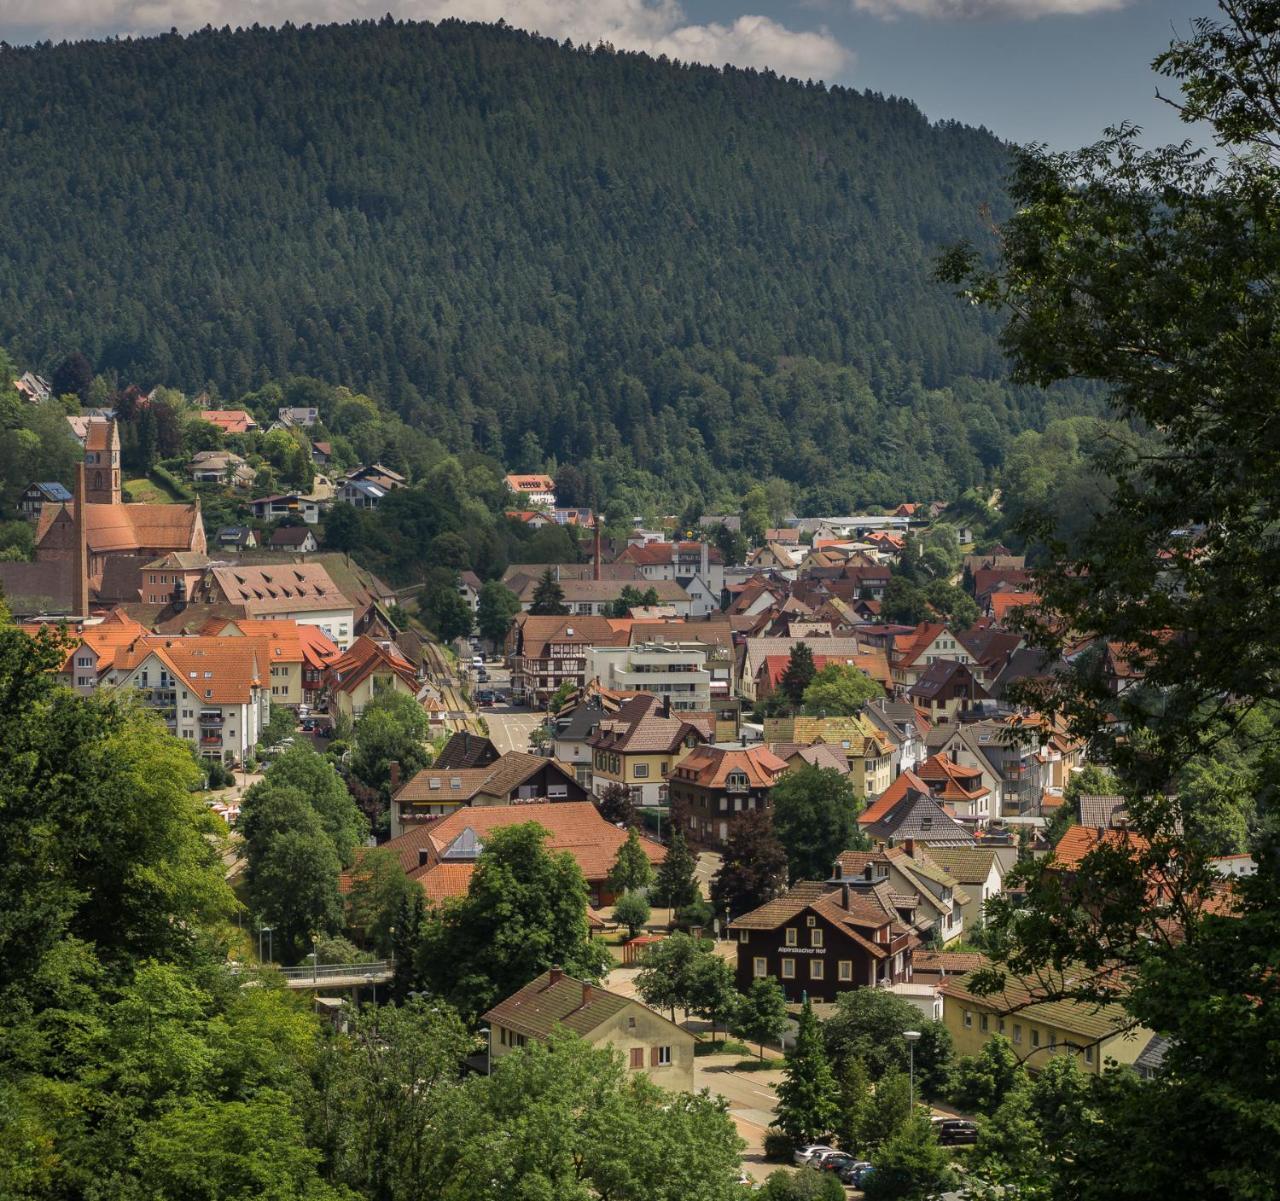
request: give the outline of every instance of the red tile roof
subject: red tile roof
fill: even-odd
[[[745,774],[750,787],[771,787],[782,772],[786,770],[787,763],[766,747],[743,749],[703,746],[694,749],[674,768],[671,776],[710,788],[725,788],[728,775],[736,770]]]
[[[893,810],[896,805],[906,798],[911,791],[930,796],[930,787],[917,775],[909,770],[901,773],[879,797],[864,809],[857,819],[860,825],[871,825],[881,820]]]
[[[1135,855],[1144,853],[1150,848],[1147,840],[1137,833],[1123,829],[1107,829],[1100,832],[1094,827],[1075,825],[1069,828],[1055,848],[1053,862],[1055,866],[1071,870],[1078,868],[1086,857],[1102,843],[1116,849],[1128,850]]]

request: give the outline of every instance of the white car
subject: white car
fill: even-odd
[[[796,1149],[793,1155],[794,1162],[798,1165],[807,1165],[814,1159],[825,1153],[831,1152],[836,1149],[824,1144],[816,1144],[803,1146]]]
[[[472,659],[471,664],[473,668],[479,669],[484,667],[485,661],[483,657],[479,655],[475,655]]]

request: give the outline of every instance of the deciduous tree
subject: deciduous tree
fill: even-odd
[[[777,896],[785,889],[787,881],[787,854],[774,831],[772,818],[768,811],[758,810],[742,814],[733,824],[723,853],[721,866],[711,886],[711,898],[718,910],[728,912],[731,918],[749,912]]]
[[[783,774],[771,791],[773,827],[787,854],[789,880],[830,878],[836,857],[844,850],[864,848],[868,845],[854,823],[862,805],[848,777],[833,769],[823,769],[807,764]]]

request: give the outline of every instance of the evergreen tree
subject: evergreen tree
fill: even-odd
[[[518,597],[500,582],[491,580],[484,583],[479,593],[476,620],[480,635],[496,645],[500,645],[504,642],[512,621],[521,608]]]
[[[806,998],[798,1019],[798,1029],[795,1045],[785,1054],[784,1079],[776,1088],[778,1098],[774,1125],[798,1145],[820,1141],[831,1133],[839,1119],[839,1089],[826,1052],[819,1024],[813,1013],[811,1002]]]
[[[566,616],[569,611],[564,602],[564,593],[551,567],[547,567],[542,574],[534,591],[530,612],[534,616]]]
[[[839,1090],[838,1115],[834,1128],[840,1147],[848,1152],[862,1154],[864,1143],[864,1131],[871,1102],[870,1077],[863,1061],[859,1057],[850,1056],[838,1068],[837,1074]]]
[[[682,833],[677,830],[672,835],[666,851],[666,856],[658,869],[652,894],[658,903],[675,911],[681,910],[697,901],[701,895],[695,873],[696,861],[689,849]]]
[[[812,682],[816,673],[812,650],[808,642],[802,640],[795,643],[791,650],[788,663],[780,682],[780,688],[794,706],[798,707],[802,705],[805,691]]]

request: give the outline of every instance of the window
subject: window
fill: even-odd
[[[1005,1020],[1002,1016],[1002,1018],[998,1019],[998,1029],[999,1033],[1004,1034],[1006,1026]]]
[[[738,930],[739,943],[746,944],[749,940],[749,930],[745,929]]]
[[[1093,1064],[1094,1060],[1094,1048],[1091,1044],[1084,1048],[1084,1059],[1087,1064]]]
[[[852,981],[853,976],[852,969],[852,960],[840,960],[838,963],[838,977],[840,981]]]
[[[631,1048],[630,1055],[630,1065],[631,1069],[643,1069],[644,1065],[644,1048]]]
[[[655,1066],[666,1066],[671,1064],[672,1060],[671,1046],[660,1046],[653,1049],[652,1053],[653,1057],[653,1062]]]
[[[816,924],[816,917],[812,915],[808,915],[806,919],[806,925],[809,927],[814,927]]]
[[[785,931],[785,945],[789,947],[793,947],[798,945],[798,931],[794,928],[787,928]]]
[[[824,945],[824,930],[815,928],[810,931],[811,941],[811,946],[815,948],[822,948]]]
[[[756,978],[764,978],[767,974],[767,965],[765,957],[755,957],[753,960],[753,976]]]
[[[1021,1045],[1022,1041],[1022,1026],[1018,1023],[1014,1023],[1013,1028],[1013,1038],[1012,1040],[1014,1045]]]
[[[649,774],[649,768],[647,764],[638,763],[633,766],[633,777],[638,779],[643,778],[647,778]]]
[[[633,1016],[629,1016],[627,1024],[629,1029],[635,1029],[637,1024],[636,1018]]]
[[[1033,1027],[1030,1032],[1031,1043],[1033,1047],[1040,1047],[1040,1031],[1036,1028]]]
[[[968,1010],[963,1010],[963,1025],[967,1028],[972,1028],[973,1024],[973,1016],[972,1012]]]
[[[92,658],[85,656],[81,656],[76,659],[77,666],[86,668],[92,666]]]
[[[980,1027],[983,1032],[987,1032],[989,1029],[989,1015],[983,1013],[980,1020]]]
[[[784,979],[794,979],[795,975],[795,963],[794,959],[788,958],[781,959],[781,974]]]
[[[823,980],[825,976],[825,961],[819,958],[815,958],[810,961],[810,978],[813,980]]]

